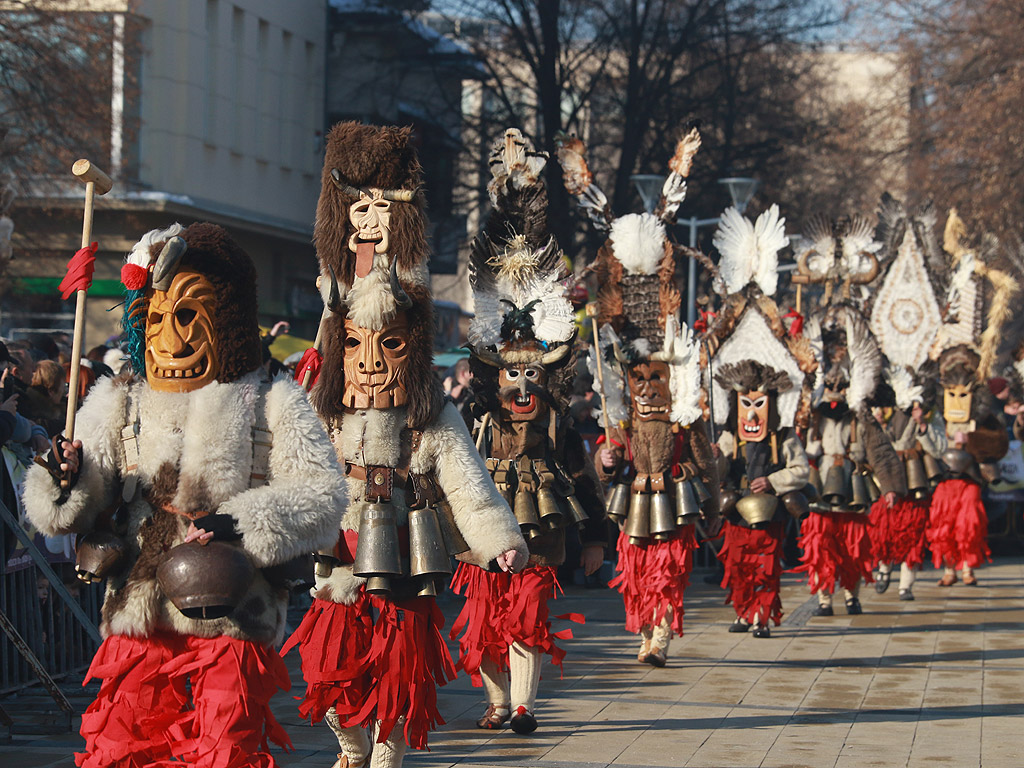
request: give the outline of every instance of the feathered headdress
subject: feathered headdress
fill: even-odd
[[[878,344],[871,333],[867,319],[851,304],[842,303],[829,307],[823,314],[817,314],[811,318],[805,330],[811,344],[819,356],[819,362],[825,381],[832,382],[845,381],[847,385],[845,400],[851,411],[856,411],[866,406],[880,384],[883,359]],[[820,399],[820,391],[816,390],[815,399]]]
[[[906,366],[896,365],[889,363],[884,369],[884,379],[893,391],[896,405],[899,409],[905,411],[911,408],[914,402],[924,402],[924,387],[916,381],[913,371]]]
[[[933,257],[932,250],[937,247],[933,232],[935,217],[929,205],[920,214],[911,218],[905,211],[901,203],[887,194],[883,196],[879,211],[878,239],[883,243],[882,259],[887,265],[870,311],[870,327],[889,361],[917,370],[925,361],[942,323],[935,287],[935,277],[929,264]]]
[[[650,359],[669,363],[671,380],[673,420],[686,426],[700,416],[700,386],[699,347],[689,329],[679,322],[681,295],[675,284],[676,248],[666,231],[685,195],[685,179],[691,170],[693,157],[700,145],[700,135],[693,127],[678,142],[658,206],[653,213],[629,214],[614,219],[604,194],[595,185],[584,156],[585,147],[578,138],[560,137],[558,151],[566,186],[599,229],[607,233],[608,238],[597,254],[596,269],[600,286],[598,293],[598,320],[612,331],[611,335],[601,332],[602,338],[615,339],[610,351],[622,366]],[[609,386],[605,381],[606,398]]]
[[[734,207],[728,208],[723,214],[718,228],[713,239],[713,245],[719,251],[720,259],[718,264],[719,276],[716,287],[722,295],[737,293],[751,283],[756,284],[765,295],[771,296],[776,293],[778,277],[778,252],[790,243],[785,233],[785,219],[780,216],[778,205],[774,204],[752,223]]]
[[[839,301],[861,300],[861,296],[854,296],[851,288],[872,282],[877,277],[880,268],[876,253],[883,245],[873,238],[873,228],[867,218],[856,216],[835,220],[816,215],[807,223],[804,235],[794,248],[797,264],[797,273],[792,280],[798,283],[822,283],[825,289],[823,305],[830,304],[837,292]]]

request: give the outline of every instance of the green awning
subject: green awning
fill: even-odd
[[[19,277],[14,279],[14,283],[12,287],[12,294],[33,294],[40,295],[45,294],[60,295],[58,287],[62,279],[61,277]],[[115,279],[96,279],[92,284],[87,293],[88,296],[107,297],[121,297],[124,291],[124,287],[120,281]]]

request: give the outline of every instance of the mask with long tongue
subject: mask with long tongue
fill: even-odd
[[[365,277],[371,272],[375,253],[387,253],[390,242],[390,201],[383,198],[379,192],[369,194],[362,192],[359,200],[350,206],[349,218],[356,230],[349,239],[348,248],[356,254],[355,275],[360,278]]]

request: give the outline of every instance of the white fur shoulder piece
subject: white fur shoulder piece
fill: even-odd
[[[610,325],[606,324],[600,329],[601,369],[603,377],[603,388],[598,373],[598,353],[595,347],[591,347],[587,360],[588,368],[593,378],[593,389],[601,399],[602,405],[600,411],[595,411],[595,417],[601,427],[614,427],[629,420],[629,412],[624,401],[625,384],[621,366],[611,353],[605,354],[613,345],[619,343],[619,339]]]
[[[678,322],[674,315],[670,315],[666,318],[665,331],[665,343],[662,357],[668,362],[670,371],[670,384],[672,399],[671,420],[683,426],[688,426],[701,417],[702,411],[700,406],[701,392],[701,374],[699,345],[695,337],[687,326]]]
[[[628,214],[618,218],[612,223],[610,236],[613,252],[627,273],[648,275],[655,274],[665,254],[664,247],[666,235],[664,223],[652,214]]]
[[[777,288],[778,268],[778,252],[790,242],[785,233],[785,219],[781,217],[777,204],[773,204],[770,208],[761,214],[753,224],[734,207],[729,208],[724,212],[712,243],[721,255],[719,270],[727,293],[736,293],[754,281],[765,295],[773,296]]]

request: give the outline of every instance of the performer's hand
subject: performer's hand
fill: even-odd
[[[205,530],[201,528],[197,528],[194,522],[190,522],[185,539],[185,543],[189,543],[198,540],[203,547],[212,540],[214,536],[214,532]]]
[[[216,513],[204,515],[195,519],[191,524],[185,541],[199,540],[204,545],[211,540],[226,541],[236,541],[242,537],[237,528],[237,521],[232,515]],[[195,530],[195,535],[190,539],[189,535]]]
[[[895,506],[897,498],[897,494],[891,491],[884,494],[884,498],[888,508],[892,508]]]
[[[502,571],[510,573],[516,573],[523,570],[529,558],[518,550],[510,549],[500,555],[495,559]]]
[[[580,565],[583,569],[586,576],[589,576],[596,572],[602,567],[604,560],[604,546],[597,544],[585,546],[582,550],[580,560]]]
[[[955,434],[954,441],[958,448],[962,448],[967,442],[967,435],[962,431],[958,430]]]
[[[80,451],[82,447],[82,441],[76,440],[72,443],[65,440],[61,444],[63,459],[59,466],[62,471],[72,475],[78,472],[80,461]]]
[[[610,470],[615,468],[619,462],[619,457],[614,450],[610,450],[602,447],[598,452],[599,463],[605,468]]]
[[[750,489],[752,493],[769,493],[773,491],[772,485],[767,477],[759,477],[750,482]]]

